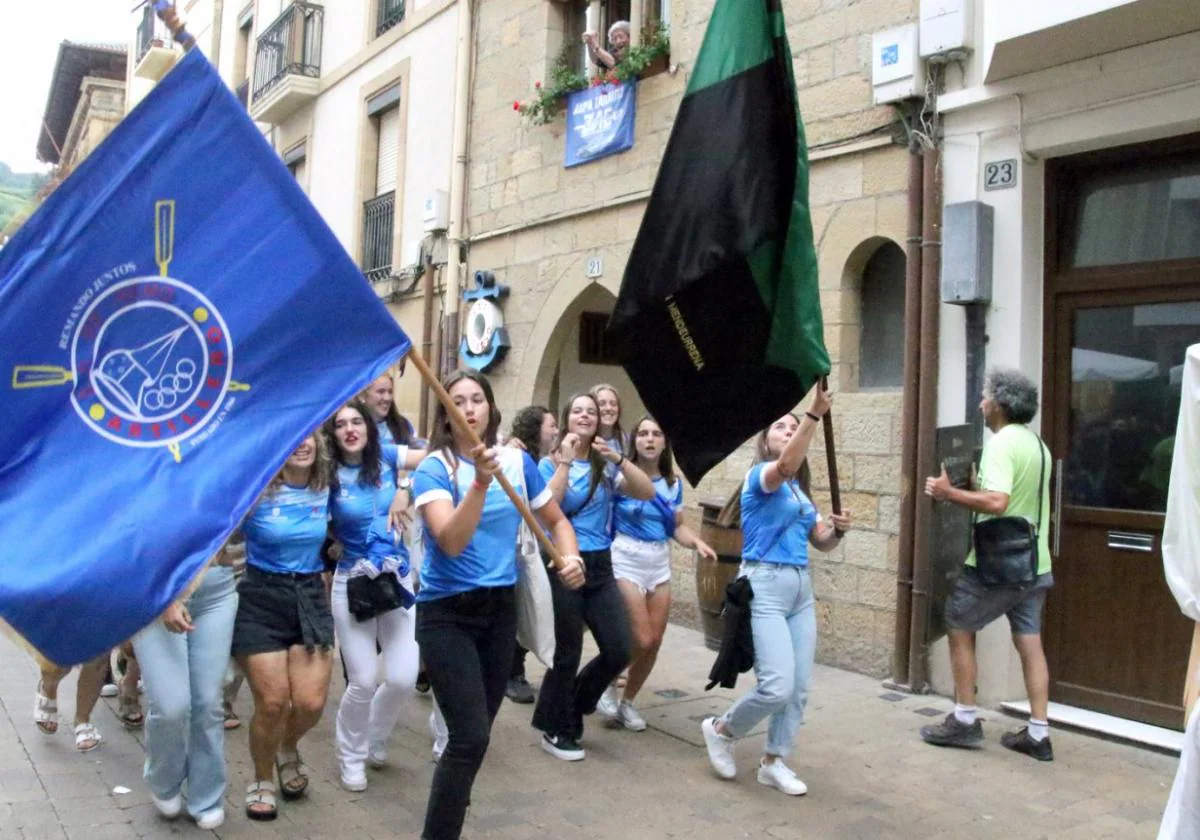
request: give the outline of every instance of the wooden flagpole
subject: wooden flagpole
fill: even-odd
[[[834,440],[834,434],[831,408],[823,416],[823,425],[825,441],[825,448],[830,489],[831,506],[833,514],[841,514],[842,510]],[[820,377],[820,387],[824,390],[828,390],[828,382],[827,377]],[[835,533],[840,537],[845,534],[841,529],[835,529]]]
[[[406,357],[416,368],[426,383],[434,392],[446,410],[451,423],[470,440],[475,447],[483,444],[480,438],[469,426],[464,415],[447,392],[420,353],[410,349]],[[546,552],[555,568],[561,568],[564,564],[562,556],[533,515],[521,494],[517,492],[504,474],[500,472],[494,476],[537,539],[542,548]]]

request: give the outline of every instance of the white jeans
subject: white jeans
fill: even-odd
[[[612,566],[614,577],[634,583],[644,595],[653,592],[657,587],[671,580],[671,555],[669,542],[648,542],[635,539],[622,533],[617,533],[611,547]]]
[[[413,693],[418,670],[419,652],[415,637],[415,605],[408,609],[399,608],[360,623],[349,611],[346,591],[347,577],[340,573],[334,576],[331,604],[339,647],[345,664],[349,683],[341,699],[336,721],[337,752],[343,774],[357,776],[363,772],[370,746],[384,747],[397,722],[404,700]],[[378,683],[377,642],[382,651],[385,681]],[[411,580],[405,579],[405,587],[411,587]]]

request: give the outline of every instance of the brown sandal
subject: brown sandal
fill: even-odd
[[[118,717],[126,729],[132,731],[142,729],[146,721],[137,696],[121,695],[119,702],[119,708]]]

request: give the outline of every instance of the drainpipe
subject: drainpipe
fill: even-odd
[[[421,342],[421,353],[423,358],[440,377],[438,366],[433,360],[433,307],[435,276],[435,270],[430,255],[425,255],[425,265],[423,275],[423,312]],[[430,395],[430,389],[427,383],[422,383],[420,401],[418,428],[422,437],[426,436],[428,432]]]
[[[942,178],[940,149],[935,145],[925,149],[923,157],[923,200],[920,323],[920,348],[915,481],[913,485],[913,575],[909,642],[908,685],[912,692],[926,691],[928,676],[926,642],[933,568],[930,559],[930,535],[932,516],[932,500],[923,494],[923,479],[936,473],[937,388],[938,384],[942,207]]]
[[[468,149],[468,131],[473,43],[473,8],[471,0],[459,0],[455,84],[456,88],[454,114],[453,143],[453,164],[450,187],[450,214],[448,236],[448,253],[444,312],[442,321],[443,373],[456,369],[459,334],[459,301],[464,258],[464,217],[466,201]]]
[[[213,66],[219,70],[221,43],[223,28],[222,24],[224,0],[214,0],[213,23],[213,33],[211,41],[211,55],[210,59]]]
[[[976,441],[982,441],[983,419],[978,409],[985,371],[985,359],[987,339],[986,330],[986,305],[979,303],[971,303],[964,306],[966,322],[966,379],[965,416],[972,427]]]
[[[918,328],[921,318],[923,161],[916,138],[910,144],[907,197],[908,205],[904,322],[905,326],[902,423],[900,525],[893,665],[893,683],[907,684],[909,669],[909,642],[911,626],[913,583],[913,546],[915,503],[921,491],[916,463],[921,340]]]

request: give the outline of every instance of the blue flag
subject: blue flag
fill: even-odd
[[[299,442],[344,402],[408,351],[410,343],[208,60],[196,50],[182,61],[30,219],[0,255],[0,616],[44,655],[60,664],[79,663],[105,651],[156,619],[216,552]]]

